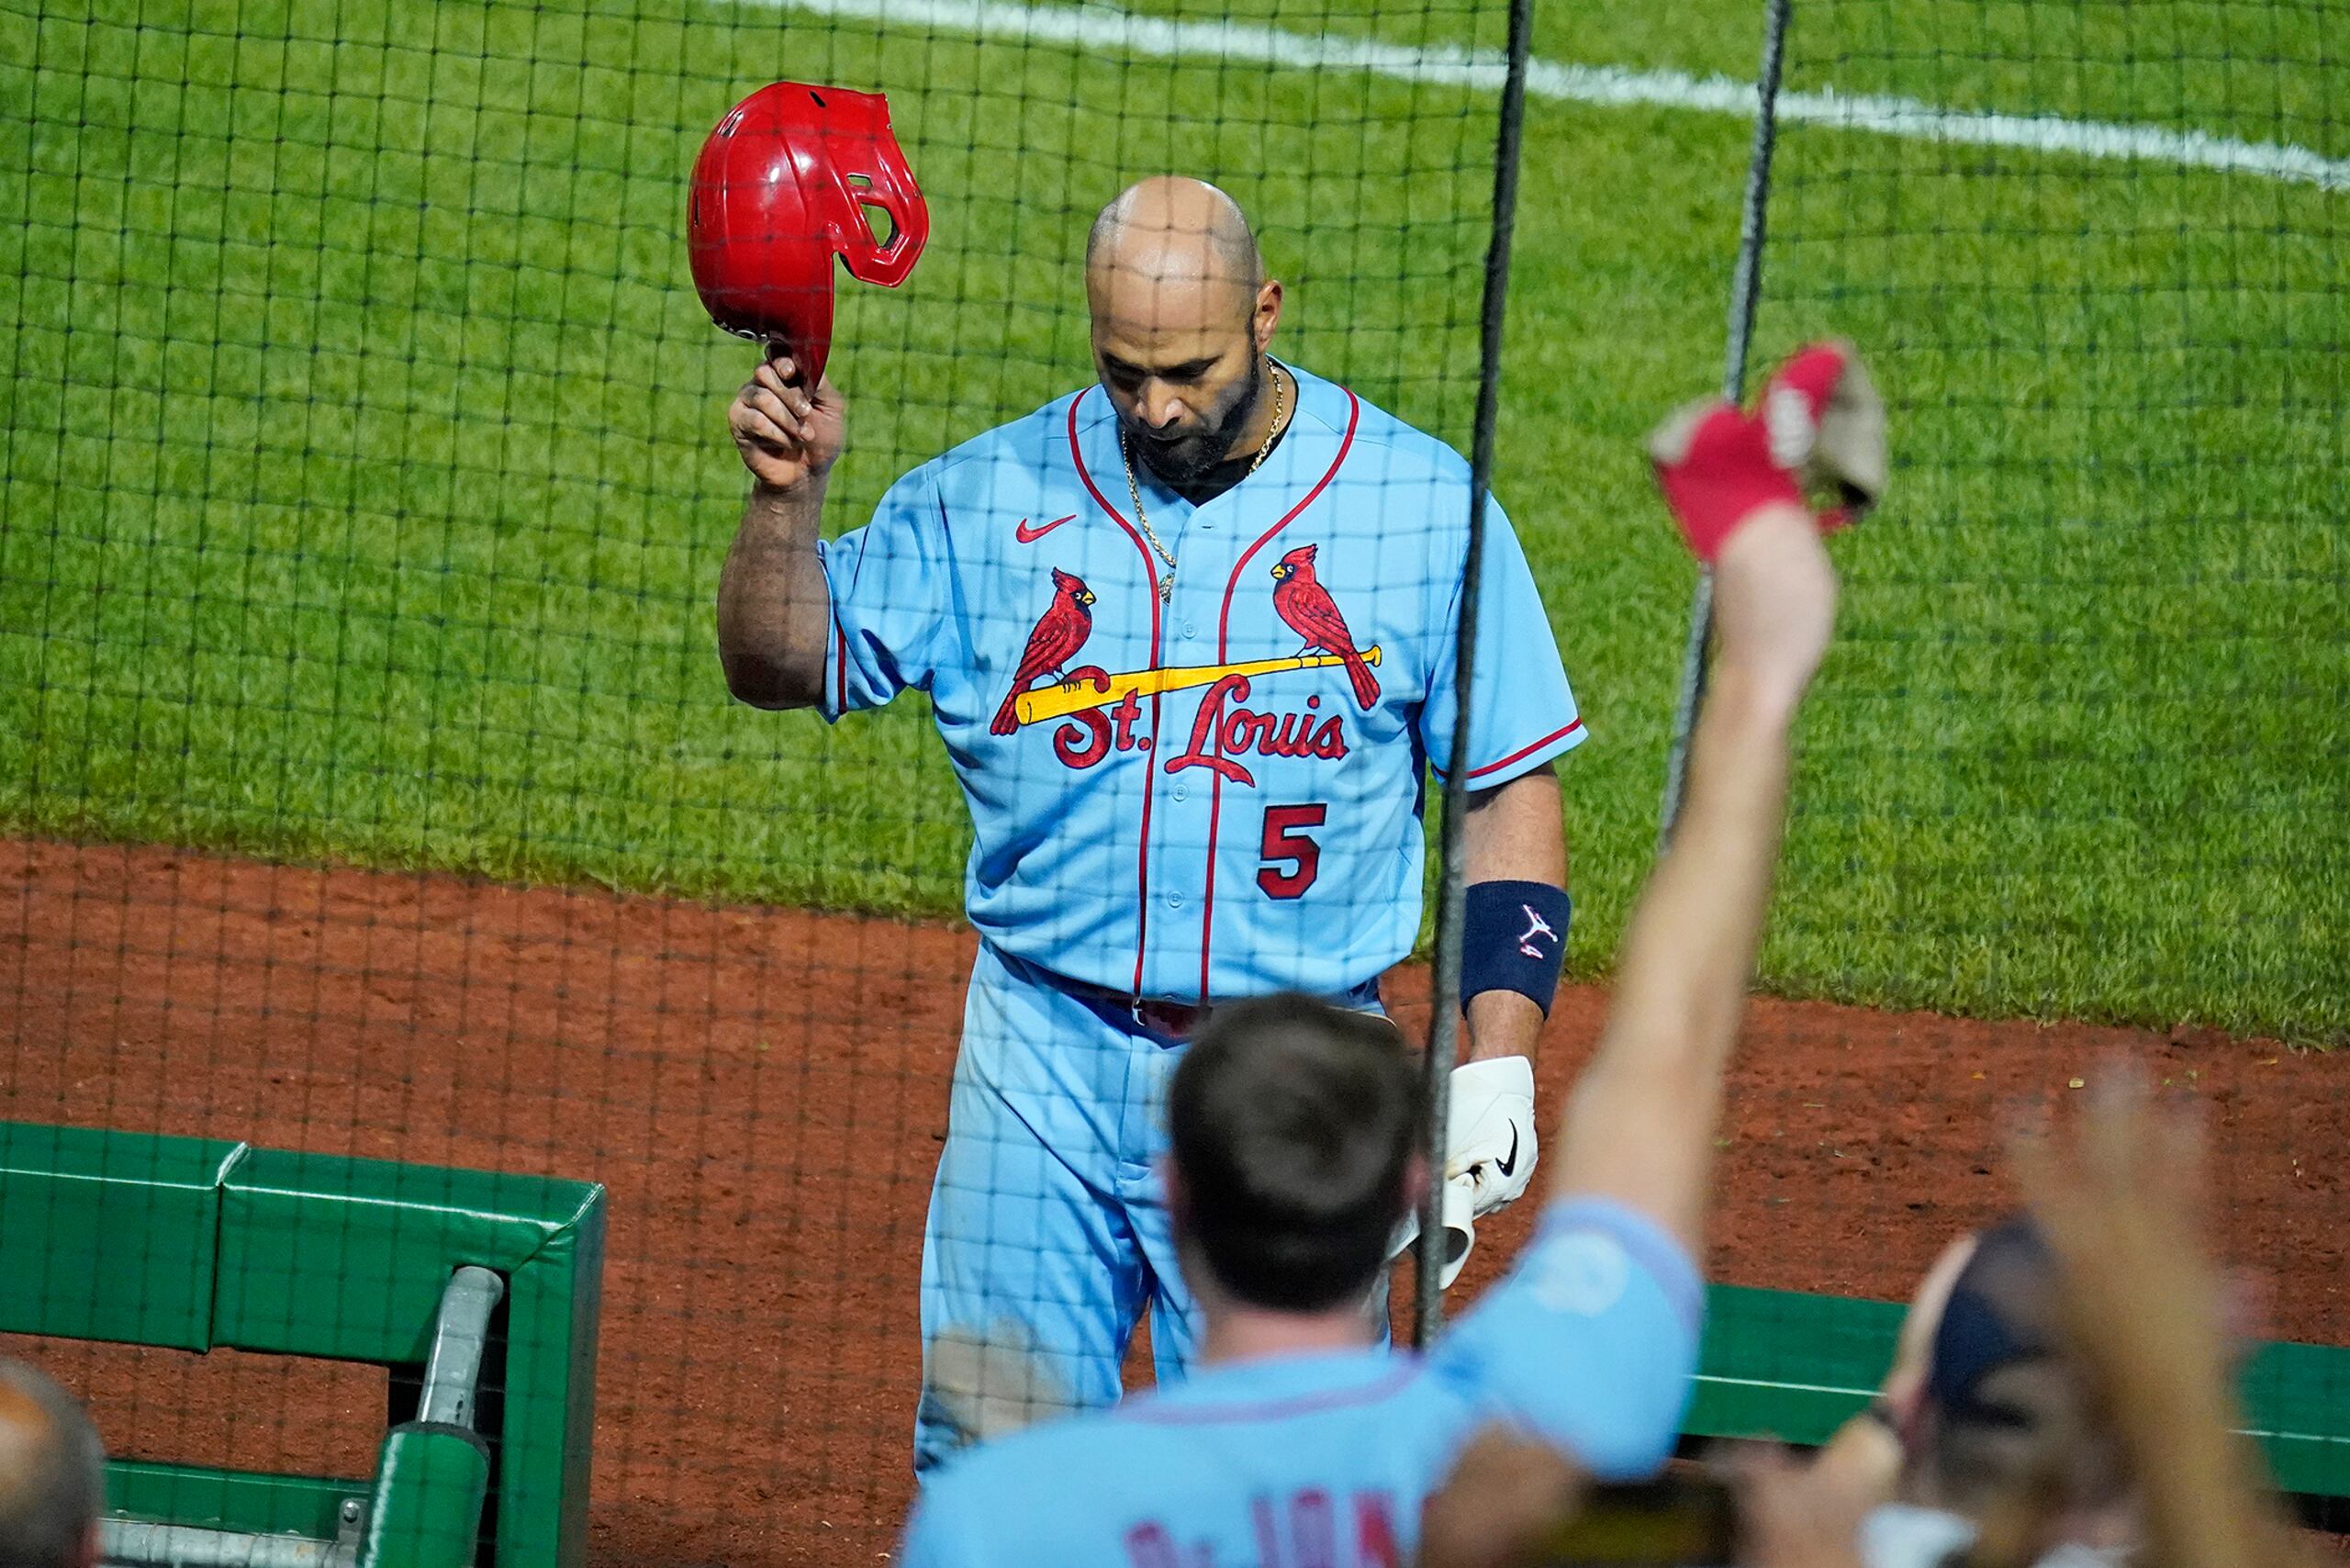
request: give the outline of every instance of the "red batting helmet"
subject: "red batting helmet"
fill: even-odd
[[[776,83],[751,95],[722,118],[705,143],[691,175],[688,213],[689,258],[697,290],[714,321],[729,332],[785,347],[811,389],[821,376],[831,343],[834,309],[833,256],[841,256],[853,277],[893,287],[908,275],[927,237],[927,208],[890,128],[883,95],[795,83]],[[878,207],[891,220],[889,241],[878,241],[864,208]]]

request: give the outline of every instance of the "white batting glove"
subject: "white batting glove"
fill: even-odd
[[[1445,1234],[1444,1256],[1439,1273],[1439,1289],[1449,1289],[1462,1271],[1474,1244],[1473,1182],[1466,1176],[1449,1180],[1443,1185],[1441,1203],[1441,1222]],[[1406,1213],[1391,1239],[1390,1262],[1412,1248],[1419,1236],[1419,1217],[1416,1209]]]
[[[1538,1159],[1533,1066],[1525,1056],[1506,1056],[1463,1064],[1453,1070],[1449,1079],[1446,1181],[1466,1178],[1472,1183],[1472,1215],[1481,1218],[1519,1198],[1528,1187]]]
[[[1449,1077],[1447,1148],[1442,1210],[1447,1242],[1439,1285],[1448,1290],[1462,1271],[1474,1243],[1474,1221],[1521,1197],[1530,1182],[1539,1153],[1534,1120],[1534,1082],[1531,1060],[1519,1055],[1462,1064]],[[1406,1214],[1391,1244],[1390,1260],[1410,1248],[1419,1234],[1417,1212]]]

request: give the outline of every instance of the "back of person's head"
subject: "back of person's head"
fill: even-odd
[[[1376,1278],[1407,1201],[1406,1185],[1422,1118],[1418,1076],[1394,1028],[1385,1018],[1336,1008],[1303,996],[1282,994],[1217,1008],[1173,1078],[1169,1112],[1174,1181],[1189,1266],[1205,1265],[1225,1294],[1245,1305],[1298,1312],[1319,1311],[1361,1296]]]
[[[103,1502],[103,1453],[95,1430],[77,1402],[49,1377],[26,1363],[0,1357],[0,1568],[81,1568],[93,1560],[96,1525]]]
[[[2118,1445],[2105,1430],[2082,1378],[2063,1348],[2057,1263],[2033,1223],[2020,1216],[1986,1230],[1955,1282],[1935,1331],[1919,1418],[1918,1462],[1940,1506],[1980,1520],[2026,1506],[2073,1515],[2111,1507],[2125,1495]]]

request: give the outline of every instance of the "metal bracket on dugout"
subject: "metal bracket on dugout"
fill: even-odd
[[[109,1463],[106,1562],[209,1568],[442,1568],[479,1562],[494,1568],[569,1568],[583,1548],[605,1194],[599,1185],[532,1177],[254,1149],[242,1144],[0,1123],[0,1331],[207,1350],[219,1348],[379,1363],[391,1369],[390,1407],[373,1476],[343,1479],[118,1461]]]
[[[370,1495],[344,1497],[338,1506],[336,1537],[332,1540],[111,1517],[102,1522],[101,1562],[107,1568],[355,1568],[380,1563],[467,1563],[473,1561],[487,1494],[490,1450],[473,1425],[494,1310],[505,1293],[502,1280],[488,1270],[467,1264],[455,1270],[443,1292],[424,1378],[419,1417],[388,1431]]]

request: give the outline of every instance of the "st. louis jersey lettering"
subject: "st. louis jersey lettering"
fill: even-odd
[[[927,690],[975,823],[967,904],[979,934],[1010,955],[1085,982],[1154,998],[1227,998],[1289,987],[1333,996],[1370,980],[1408,951],[1419,926],[1424,763],[1447,759],[1462,705],[1451,681],[1468,527],[1468,468],[1453,452],[1331,384],[1300,372],[1297,414],[1259,473],[1198,508],[1136,472],[1148,522],[1179,562],[1165,602],[1156,589],[1164,569],[1132,514],[1114,416],[1099,387],[1061,399],[913,470],[887,495],[870,523],[823,548],[836,631],[827,666],[826,717],[886,702],[907,688]],[[1515,535],[1497,507],[1489,510],[1474,689],[1467,701],[1478,788],[1502,783],[1579,743],[1583,734],[1549,623]]]

